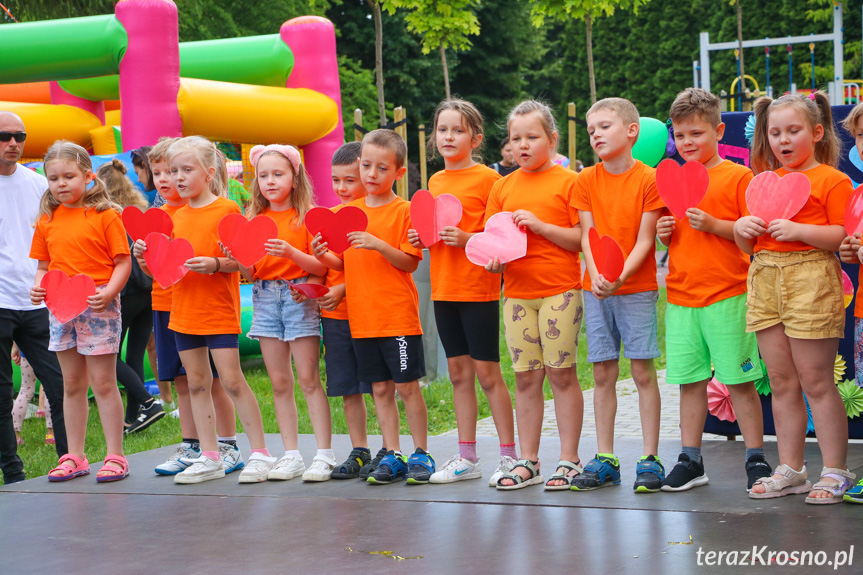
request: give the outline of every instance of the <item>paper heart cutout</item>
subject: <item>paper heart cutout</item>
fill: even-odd
[[[469,239],[465,247],[465,252],[468,260],[477,265],[484,267],[496,257],[501,264],[510,262],[525,256],[527,251],[527,233],[513,222],[512,212],[500,212],[490,217],[487,221],[483,232],[477,233]]]
[[[244,267],[249,268],[253,266],[267,255],[265,245],[268,240],[278,238],[278,227],[275,221],[270,217],[263,215],[256,216],[251,220],[247,220],[243,215],[235,213],[224,216],[218,225],[218,233],[221,243],[230,250],[232,256]]]
[[[82,314],[88,307],[87,298],[96,294],[96,287],[92,278],[83,274],[78,274],[70,278],[67,274],[60,270],[51,270],[42,277],[40,285],[45,291],[44,304],[60,323],[65,323]]]
[[[317,207],[313,208],[306,214],[305,223],[307,229],[313,237],[319,233],[328,245],[328,249],[336,253],[341,254],[350,246],[350,242],[347,238],[347,234],[356,231],[365,231],[368,225],[368,217],[364,211],[354,206],[348,206],[334,213],[329,208]]]
[[[853,236],[854,234],[863,232],[863,185],[857,187],[849,199],[846,205],[844,215],[844,224],[846,231],[849,236]]]
[[[128,235],[135,241],[143,239],[149,234],[155,232],[161,233],[170,236],[173,230],[173,223],[171,218],[168,213],[161,209],[157,208],[150,208],[143,212],[138,208],[134,206],[127,206],[122,213],[122,221]]]
[[[154,279],[164,288],[168,287],[180,281],[190,270],[186,267],[185,262],[194,257],[194,251],[190,242],[183,238],[173,239],[161,233],[151,233],[146,236],[145,241],[147,248],[143,253],[143,257]]]
[[[746,191],[745,198],[750,214],[759,217],[767,223],[777,219],[792,219],[803,207],[809,198],[811,187],[809,180],[803,173],[793,172],[781,177],[774,172],[763,172],[754,177]]]
[[[445,228],[451,226],[457,226],[462,218],[463,208],[458,198],[450,194],[442,194],[436,197],[426,190],[418,190],[411,199],[410,212],[412,226],[417,232],[423,244],[428,247],[441,240],[439,233]]]
[[[616,281],[620,276],[623,270],[625,258],[622,249],[613,237],[609,236],[600,236],[595,227],[591,227],[589,231],[589,242],[594,262],[598,271],[607,281],[612,282]]]
[[[310,299],[316,299],[325,295],[330,291],[329,288],[323,285],[314,283],[303,283],[299,284],[292,284],[291,288],[301,293]]]
[[[656,173],[656,182],[658,193],[675,218],[681,219],[686,217],[686,209],[697,207],[707,193],[709,182],[709,174],[704,165],[696,161],[687,162],[681,166],[671,159],[665,159],[658,165]]]

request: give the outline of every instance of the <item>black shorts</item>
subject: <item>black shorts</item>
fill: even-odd
[[[360,380],[374,383],[391,380],[397,383],[407,383],[417,380],[425,375],[425,360],[421,335],[368,338],[356,338],[352,340],[358,366],[358,375]]]
[[[473,360],[499,362],[500,358],[499,344],[500,330],[499,301],[483,302],[468,302],[434,301],[434,310],[438,333],[447,358],[469,355]]]
[[[325,355],[326,373],[326,393],[328,397],[339,397],[372,392],[371,383],[360,381],[357,375],[357,358],[352,342],[351,334],[348,320],[321,317],[321,322],[323,330],[323,342]]]
[[[153,320],[157,360],[158,381],[174,381],[177,376],[185,376],[186,372],[181,363],[175,340],[175,333],[168,327],[170,320],[170,311],[153,311]],[[210,362],[214,378],[218,378],[219,376],[211,357]]]

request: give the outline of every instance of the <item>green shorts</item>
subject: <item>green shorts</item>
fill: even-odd
[[[666,381],[671,384],[684,384],[702,381],[710,378],[714,369],[716,379],[723,384],[730,385],[748,382],[761,378],[762,373],[755,333],[746,333],[746,293],[714,303],[706,307],[684,307],[668,303],[666,314],[666,343],[667,365]]]

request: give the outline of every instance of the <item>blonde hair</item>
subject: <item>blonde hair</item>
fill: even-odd
[[[182,138],[176,137],[172,138],[166,137],[162,137],[155,146],[153,146],[148,154],[148,159],[151,164],[167,161],[168,157],[168,151],[172,145]]]
[[[545,132],[549,139],[554,140],[557,138],[557,127],[555,119],[550,106],[538,100],[526,100],[515,106],[509,113],[507,117],[507,129],[516,116],[524,116],[532,113],[536,113]]]
[[[427,145],[429,152],[429,158],[434,159],[437,153],[436,144],[436,135],[439,118],[442,112],[449,110],[455,111],[461,115],[463,125],[467,128],[471,141],[478,135],[483,135],[483,127],[484,123],[482,115],[475,105],[465,100],[451,98],[441,101],[436,108],[434,115],[432,132],[427,138]],[[480,150],[481,145],[476,148],[471,150],[471,158],[478,163],[482,162]]]
[[[601,110],[608,110],[617,114],[627,126],[633,124],[640,125],[638,110],[632,102],[626,99],[617,97],[612,97],[600,100],[593,104],[585,115],[586,120],[592,114]],[[639,139],[637,135],[633,143]]]
[[[721,106],[720,99],[715,95],[703,89],[690,87],[679,93],[672,104],[669,113],[672,123],[680,122],[695,117],[710,123],[715,130],[722,121],[721,116]]]
[[[857,129],[857,125],[860,119],[863,118],[863,102],[856,105],[849,113],[842,123],[842,125],[846,131],[850,133],[852,137],[855,137],[855,133]]]
[[[282,158],[293,175],[293,185],[290,195],[291,204],[297,213],[294,223],[295,227],[303,226],[305,216],[311,208],[315,206],[313,186],[303,164],[299,163],[299,168],[295,173],[291,161],[283,154],[275,150],[264,152],[258,159],[258,164],[261,158],[272,155]],[[262,194],[256,174],[251,187],[252,201],[248,214],[250,220],[270,207],[270,201]]]
[[[77,144],[64,140],[57,140],[48,150],[44,159],[44,167],[55,161],[67,161],[75,163],[84,176],[92,172],[92,164],[90,156],[84,148]],[[104,184],[99,178],[94,176],[93,184],[89,189],[85,189],[82,199],[85,209],[94,208],[98,213],[111,209],[121,212],[120,207],[113,202]],[[62,204],[51,194],[50,189],[44,193],[40,203],[39,213],[37,217],[37,222],[46,214],[51,221],[54,211]]]
[[[227,169],[223,154],[216,148],[214,143],[200,136],[187,136],[179,139],[170,146],[167,151],[167,158],[169,162],[178,155],[187,153],[192,154],[199,166],[207,171],[214,167],[215,173],[209,182],[209,189],[214,195],[227,198]]]
[[[775,156],[770,145],[768,135],[768,120],[771,111],[786,106],[795,106],[814,133],[816,126],[821,125],[824,131],[823,139],[815,143],[814,154],[817,162],[837,167],[842,144],[835,132],[829,99],[823,92],[815,92],[811,97],[801,94],[788,95],[775,100],[768,97],[759,98],[753,106],[756,122],[752,144],[750,164],[755,172],[772,171],[782,167],[780,160]]]
[[[135,206],[143,210],[149,208],[149,203],[144,195],[135,189],[132,183],[126,175],[127,171],[125,164],[115,157],[111,162],[107,162],[98,168],[97,173],[98,178],[103,182],[109,194],[114,201],[122,207]]]
[[[393,130],[385,129],[377,129],[369,132],[363,137],[362,146],[371,145],[392,151],[395,155],[397,170],[404,167],[407,151],[406,144],[400,135]],[[362,147],[360,151],[360,157],[362,154]]]

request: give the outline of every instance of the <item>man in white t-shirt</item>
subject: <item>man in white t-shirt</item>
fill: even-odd
[[[49,336],[49,314],[45,306],[33,306],[30,301],[29,291],[34,281],[37,263],[29,257],[35,222],[38,215],[41,198],[48,187],[45,177],[17,163],[22,157],[26,135],[24,123],[20,117],[10,112],[0,111],[0,466],[6,485],[25,479],[23,464],[17,453],[17,443],[12,420],[13,392],[11,353],[12,341],[16,342],[22,353],[30,363],[50,403],[57,452],[60,457],[68,452],[63,415],[63,381],[56,355],[48,350]]]

